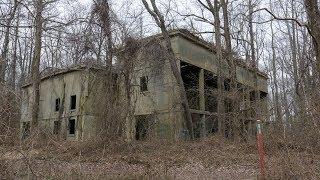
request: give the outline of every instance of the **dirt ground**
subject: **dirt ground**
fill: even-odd
[[[18,179],[125,179],[258,179],[259,172],[258,165],[258,157],[256,150],[255,143],[241,143],[236,145],[232,143],[218,140],[218,138],[209,138],[201,141],[185,142],[170,142],[166,141],[150,142],[135,142],[130,144],[123,142],[93,142],[79,143],[58,141],[47,142],[46,146],[41,145],[41,148],[24,146],[5,148],[1,149],[2,155],[0,159],[1,176],[9,179],[13,178]],[[301,154],[292,158],[293,164],[288,168],[283,166],[283,162],[290,162],[281,160],[282,153],[277,156],[269,156],[267,150],[267,168],[269,179],[283,179],[280,177],[291,177],[295,179],[317,179],[313,172],[320,168],[319,157],[310,156],[309,154]],[[308,164],[308,169],[303,170],[299,169],[299,175],[289,171],[296,171],[295,168]],[[316,169],[310,169],[312,167]]]

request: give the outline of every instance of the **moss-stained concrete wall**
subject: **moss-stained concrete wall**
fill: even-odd
[[[241,66],[237,66],[236,73],[237,71],[237,81],[245,85],[252,87],[254,87],[255,78],[254,77],[254,72],[251,70]],[[258,76],[258,86],[259,90],[264,92],[267,93],[268,91],[268,79],[266,77],[259,75]]]
[[[173,48],[177,58],[181,60],[196,66],[207,70],[216,74],[218,70],[218,61],[215,55],[208,50],[201,46],[196,44],[192,43],[192,41],[186,39],[180,36],[174,36],[171,41],[172,43],[174,48]],[[225,73],[227,69],[227,64],[225,63],[221,66],[225,69]]]
[[[181,36],[174,36],[171,41],[172,42],[173,48],[177,58],[181,60],[196,66],[217,74],[217,71],[219,66],[218,61],[215,55],[202,45],[195,43]],[[242,66],[237,66],[236,72],[237,76],[237,80],[238,82],[248,86],[254,87],[254,72],[249,68]],[[267,84],[267,77],[266,77],[258,73],[258,84],[259,90],[268,93]],[[226,61],[223,61],[222,68],[222,72],[224,76],[228,77],[228,66]]]
[[[179,90],[172,72],[167,55],[164,49],[161,45],[161,40],[156,40],[151,42],[148,42],[141,47],[141,51],[139,51],[138,57],[135,63],[135,67],[132,82],[134,89],[132,103],[134,104],[136,116],[143,115],[153,115],[150,124],[154,124],[150,133],[160,138],[177,138],[179,136],[183,122],[181,116],[183,113],[180,106]],[[148,90],[141,93],[140,86],[140,77],[144,76],[148,77],[148,84],[147,82]],[[135,129],[134,131],[131,133],[135,133]]]
[[[179,89],[170,67],[169,61],[167,58],[166,53],[161,46],[161,37],[157,38],[157,37],[147,42],[144,42],[139,52],[135,65],[134,77],[132,82],[134,87],[134,97],[132,101],[135,105],[135,115],[154,115],[154,119],[150,121],[156,125],[153,128],[154,134],[159,137],[172,137],[176,138],[184,135],[186,129],[184,123],[184,113],[180,105]],[[177,59],[177,64],[180,68],[180,61],[186,62],[216,74],[219,67],[215,54],[213,53],[206,47],[200,43],[196,43],[189,39],[178,33],[171,36],[171,41],[173,49]],[[237,68],[237,80],[238,82],[250,87],[254,87],[254,72],[242,65],[238,65]],[[258,78],[259,90],[267,93],[267,77],[259,73]],[[142,77],[146,75],[149,79],[148,84],[148,91],[144,92],[140,92],[140,77]],[[225,76],[228,76],[228,67],[226,61],[222,65],[223,71]],[[133,135],[136,131],[132,131]],[[135,122],[131,124],[134,126]]]
[[[78,139],[89,138],[93,136],[93,126],[92,120],[94,119],[93,114],[89,113],[87,104],[88,90],[88,72],[83,70],[75,70],[48,77],[42,80],[40,86],[40,97],[39,116],[38,114],[40,128],[41,127],[49,132],[53,133],[54,121],[61,120],[61,127],[60,136],[69,139]],[[23,122],[31,121],[31,113],[30,100],[31,94],[33,90],[31,85],[28,85],[23,88],[23,97],[21,111],[21,127]],[[76,120],[76,127],[75,136],[69,136],[67,133],[68,125],[68,121],[71,117]],[[71,110],[70,108],[71,96],[76,94],[76,110]],[[60,112],[55,110],[56,98],[60,98],[60,102],[63,107],[63,111],[60,110]]]
[[[122,119],[118,115],[123,113],[124,109],[112,109],[114,108],[121,107],[124,102],[121,98],[117,98],[121,94],[113,92],[111,95],[107,88],[114,84],[109,84],[106,76],[107,72],[106,69],[82,67],[76,67],[76,68],[69,70],[68,69],[59,71],[59,73],[43,78],[40,84],[40,106],[38,120],[39,118],[39,126],[48,133],[54,133],[54,121],[61,121],[61,128],[59,136],[69,140],[83,140],[92,138],[97,136],[101,129],[102,124],[105,123],[115,124],[112,120],[116,121]],[[21,107],[21,130],[22,128],[23,122],[31,121],[30,99],[32,92],[32,85],[26,85],[23,89],[23,99]],[[74,137],[68,134],[68,123],[71,118],[76,120],[76,129]],[[70,108],[71,96],[76,94],[76,110],[71,110]],[[63,105],[63,111],[55,111],[56,98],[60,98],[61,105]],[[119,100],[116,102],[113,100]]]
[[[110,94],[108,88],[113,85],[107,82],[106,71],[102,69],[95,69],[87,68],[68,70],[63,73],[53,75],[42,80],[40,88],[40,104],[39,117],[40,125],[50,132],[53,132],[54,121],[61,120],[61,128],[62,137],[69,139],[85,139],[97,136],[97,128],[106,127],[103,123],[109,123],[114,125],[116,121],[125,119],[125,121],[115,128],[111,126],[111,129],[125,129],[126,135],[129,139],[133,139],[135,133],[136,118],[127,116],[129,114],[125,112],[131,110],[125,105],[130,103],[133,108],[133,113],[135,117],[142,115],[150,115],[150,130],[149,134],[161,138],[178,138],[184,136],[185,132],[184,112],[182,110],[179,88],[172,72],[165,48],[162,45],[162,40],[160,36],[159,38],[153,38],[140,44],[140,47],[135,58],[130,59],[134,65],[133,71],[130,75],[130,88],[131,100],[126,99],[125,85],[121,73],[117,74],[119,81],[115,82],[119,89],[118,93]],[[204,45],[186,37],[178,33],[171,38],[172,44],[176,58],[178,67],[180,67],[180,61],[184,61],[198,67],[209,71],[215,74],[217,73],[218,63],[214,54]],[[21,112],[21,127],[24,122],[31,120],[30,115],[31,110],[29,106],[32,88],[30,85],[23,88],[23,98]],[[248,68],[239,65],[237,68],[237,79],[239,83],[253,87],[254,84],[253,71]],[[76,135],[73,137],[67,135],[68,123],[69,118],[76,118]],[[259,89],[267,94],[267,78],[259,73]],[[60,113],[55,111],[55,98],[60,98],[64,108]],[[75,110],[70,110],[70,95],[77,95],[77,104]],[[140,82],[140,78],[145,76],[148,79],[147,84],[147,91],[141,91]],[[223,62],[222,66],[228,77],[227,64]],[[204,113],[204,107],[198,113]],[[202,88],[204,87],[202,77]],[[109,108],[111,104],[114,108]]]

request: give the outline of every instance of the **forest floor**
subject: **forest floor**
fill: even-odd
[[[258,164],[258,158],[255,143],[241,143],[235,144],[230,142],[220,141],[219,138],[213,137],[199,141],[187,142],[170,142],[166,141],[148,142],[135,142],[131,144],[122,142],[96,143],[98,142],[77,143],[51,141],[45,146],[30,148],[21,148],[13,147],[0,149],[2,155],[0,158],[0,176],[14,178],[66,179],[162,179],[257,179],[259,173]],[[275,178],[290,177],[299,179],[306,176],[309,179],[315,177],[311,172],[317,171],[319,164],[320,157],[304,153],[296,153],[298,156],[289,156],[293,159],[289,161],[284,161],[283,154],[279,154],[275,153],[269,156],[267,151],[267,169],[269,176]],[[290,166],[283,166],[283,162],[297,162]],[[296,171],[301,166],[307,166],[308,169]]]

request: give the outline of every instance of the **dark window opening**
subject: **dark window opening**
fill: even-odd
[[[217,116],[215,115],[209,115],[211,116],[206,116],[206,126],[205,124],[207,134],[214,134],[218,132],[218,125],[219,127]]]
[[[191,109],[194,109],[199,110],[199,102],[200,98],[199,93],[199,75],[201,68],[198,67],[188,63],[181,61],[180,60],[181,74],[182,78],[184,83],[184,85],[186,92],[189,105]]]
[[[141,77],[140,78],[140,91],[143,92],[148,91],[148,77],[147,76],[143,76]]]
[[[61,121],[54,121],[54,125],[53,134],[57,135],[58,134],[60,133],[61,125]]]
[[[136,127],[136,132],[135,136],[136,140],[145,140],[147,138],[149,125],[147,115],[140,115],[135,117],[136,119],[136,124],[135,129]]]
[[[75,133],[75,119],[69,119],[68,130],[69,128],[69,135],[74,135]]]
[[[224,100],[225,112],[228,113],[232,112],[232,109],[235,107],[232,107],[232,100],[227,98],[227,99]]]
[[[225,79],[224,82],[224,90],[226,91],[230,91],[231,87],[230,86],[230,80],[229,79]]]
[[[30,134],[30,122],[23,122],[22,127],[22,139],[23,139],[27,138]]]
[[[217,98],[218,97],[214,94],[211,93],[213,92],[207,91],[206,90],[205,99],[205,110],[211,112],[217,112],[218,103]]]
[[[72,110],[76,109],[76,95],[72,95],[70,101],[70,109]]]
[[[60,98],[57,98],[55,101],[55,110],[56,112],[60,110]]]
[[[250,99],[251,103],[253,101],[255,101],[255,91],[250,91]]]
[[[250,101],[255,101],[256,100],[256,96],[255,98],[256,95],[255,92],[257,91],[251,91],[250,94]],[[266,98],[267,98],[267,96],[268,94],[264,92],[260,91],[257,93],[260,93],[260,100],[262,100]]]
[[[243,93],[245,90],[245,86],[243,84],[239,83],[237,83],[237,89],[238,91]]]
[[[218,86],[217,81],[218,80],[217,76],[216,76],[210,72],[206,70],[204,70],[205,89],[205,110],[208,111],[213,112],[217,112],[217,90]]]
[[[196,138],[200,138],[201,136],[201,116],[200,114],[192,113],[191,115],[193,123],[194,137]]]
[[[268,93],[261,91],[260,92],[260,99],[264,100],[265,99],[267,98],[268,94]]]
[[[217,84],[218,79],[217,76],[216,76],[212,73],[210,71],[204,70],[205,82],[205,87],[215,89],[219,88],[218,87],[218,82]]]

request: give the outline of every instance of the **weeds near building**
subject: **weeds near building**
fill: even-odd
[[[144,0],[122,1],[107,0],[81,1],[14,0],[0,3],[0,179],[102,179],[107,178],[152,179],[156,178],[173,179],[259,179],[256,144],[256,122],[261,119],[266,155],[266,179],[320,179],[319,80],[319,2],[312,0],[282,1],[202,0],[182,1]]]

